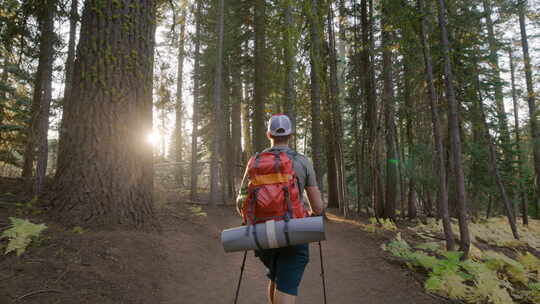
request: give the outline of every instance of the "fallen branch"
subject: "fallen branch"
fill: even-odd
[[[29,297],[37,294],[46,293],[62,293],[62,291],[54,289],[49,289],[45,290],[39,290],[31,292],[28,293],[14,300],[14,303],[16,303],[27,297]]]

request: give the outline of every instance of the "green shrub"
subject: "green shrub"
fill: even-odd
[[[382,246],[383,249],[400,258],[412,269],[420,269],[427,271],[428,277],[424,284],[426,290],[449,298],[461,300],[467,303],[481,303],[504,304],[517,302],[522,303],[540,303],[540,284],[538,280],[540,273],[540,259],[529,253],[519,255],[517,260],[512,259],[503,254],[492,251],[483,252],[480,257],[475,260],[469,260],[461,261],[462,252],[446,252],[434,243],[420,244],[414,247],[410,246],[398,233],[392,241]]]
[[[11,217],[10,216],[11,227],[3,232],[0,236],[0,239],[8,238],[8,244],[5,251],[5,255],[12,251],[15,251],[17,256],[19,256],[24,253],[27,247],[31,242],[34,239],[38,238],[42,231],[47,228],[45,224],[34,224],[27,220]]]

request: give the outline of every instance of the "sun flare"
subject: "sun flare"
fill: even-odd
[[[151,145],[156,146],[159,142],[161,138],[161,137],[158,133],[154,132],[147,134],[147,140]]]

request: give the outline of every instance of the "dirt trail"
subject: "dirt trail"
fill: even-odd
[[[197,205],[182,204],[175,199],[158,208],[158,217],[163,229],[163,233],[148,233],[133,231],[90,231],[80,234],[50,222],[41,243],[31,248],[21,257],[0,254],[0,303],[56,304],[232,304],[243,253],[224,253],[220,243],[220,234],[223,229],[237,226],[240,220],[231,207],[202,207],[207,216],[197,215]],[[333,304],[410,304],[441,303],[422,291],[422,286],[397,265],[388,262],[380,248],[381,237],[361,230],[357,225],[341,222],[337,219],[327,222],[327,240],[323,244],[327,285],[328,303]],[[240,296],[239,304],[266,304],[265,293],[267,281],[264,268],[251,251],[248,255]],[[311,245],[310,252],[311,260],[306,270],[297,301],[300,304],[323,304],[318,246]],[[8,222],[7,218],[14,210],[3,208],[0,212],[0,222]],[[34,218],[34,222],[42,223],[45,219]]]
[[[166,240],[163,248],[167,253],[167,264],[176,271],[169,272],[170,277],[164,281],[161,303],[233,303],[233,299],[243,253],[224,253],[219,242],[220,230],[238,225],[239,219],[230,208],[204,208],[208,217],[191,216],[189,224],[184,217],[177,216],[178,222],[166,225],[174,229],[165,232]],[[406,304],[441,303],[423,292],[421,285],[397,265],[390,264],[383,258],[378,237],[364,232],[354,225],[333,220],[327,223],[327,241],[323,243],[323,250],[326,276],[328,303],[350,304],[357,303],[393,303]],[[249,251],[243,279],[239,304],[265,303],[265,291],[266,285],[265,270],[261,263]],[[310,262],[306,270],[296,303],[323,303],[320,273],[320,263],[318,246],[313,243],[310,247]]]

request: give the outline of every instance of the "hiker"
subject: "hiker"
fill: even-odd
[[[312,164],[307,158],[287,147],[293,131],[291,122],[288,116],[281,114],[271,116],[268,125],[267,137],[271,143],[271,147],[251,158],[245,173],[237,200],[237,210],[244,219],[244,224],[249,225],[255,222],[264,222],[259,216],[261,211],[265,216],[274,215],[271,210],[287,210],[284,216],[298,218],[323,214],[323,204]],[[268,299],[270,304],[294,304],[305,268],[309,260],[309,244],[302,244],[282,248],[255,250],[255,254],[262,262],[268,270],[267,276],[270,280],[268,286]],[[251,180],[248,171],[255,166],[267,167],[270,161],[270,171],[277,170],[278,174],[259,175],[257,181]],[[285,183],[284,194],[279,193],[283,188],[273,186],[277,183]],[[305,203],[302,196],[305,189],[309,202],[309,207]],[[255,215],[251,209],[253,218],[250,218],[250,202],[254,204]],[[259,190],[264,192],[256,196]],[[265,199],[269,206],[264,206]],[[271,216],[272,219],[281,216]],[[291,177],[284,180],[284,176]],[[294,172],[283,172],[289,170]]]

